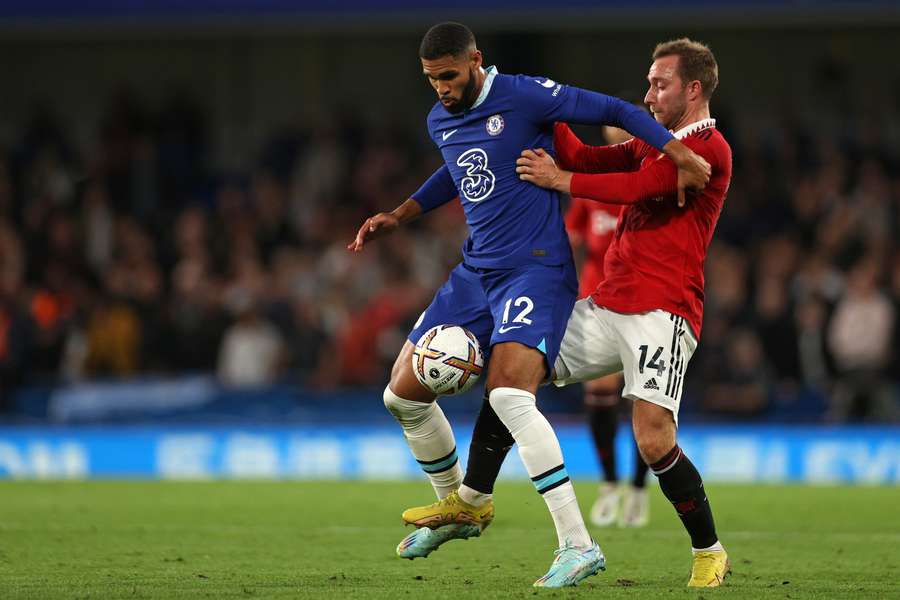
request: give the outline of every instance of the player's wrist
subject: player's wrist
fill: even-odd
[[[690,151],[680,140],[672,139],[663,147],[663,153],[673,161],[676,165],[680,165],[689,160]]]
[[[396,226],[398,226],[409,222],[421,215],[423,211],[422,206],[418,201],[413,198],[409,198],[408,200],[387,214],[397,220]]]
[[[569,194],[570,192],[573,173],[572,172],[559,169],[553,184],[554,190],[563,193]]]

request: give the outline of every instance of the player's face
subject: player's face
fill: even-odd
[[[468,109],[473,105],[477,97],[477,70],[481,65],[481,52],[476,50],[468,55],[456,57],[450,55],[433,60],[421,59],[423,71],[430,84],[437,93],[439,100],[447,111],[451,113],[458,113]]]
[[[656,120],[665,127],[671,129],[680,122],[687,111],[687,89],[678,72],[679,56],[674,55],[657,58],[651,66],[648,74],[649,88],[645,96],[644,100]]]

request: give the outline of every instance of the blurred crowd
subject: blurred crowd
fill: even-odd
[[[256,385],[279,381],[320,388],[382,383],[408,330],[458,259],[466,228],[460,207],[454,203],[354,255],[345,250],[365,216],[400,204],[440,162],[422,130],[423,112],[401,127],[371,126],[348,113],[275,131],[243,172],[220,172],[210,167],[214,142],[203,108],[187,94],[174,93],[158,107],[149,107],[127,90],[113,96],[89,148],[75,148],[68,136],[70,124],[48,110],[36,109],[16,143],[0,152],[0,394],[7,398],[17,386],[188,372],[215,372],[225,385]],[[787,112],[766,125],[738,115],[719,123],[735,149],[735,176],[707,262],[707,300],[702,342],[689,370],[687,396],[704,411],[747,416],[814,414],[836,421],[896,419],[900,351],[900,161],[897,112],[876,121],[862,111],[843,115],[835,127],[804,123]]]

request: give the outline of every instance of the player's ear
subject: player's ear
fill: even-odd
[[[476,49],[471,52],[470,58],[472,66],[476,70],[482,66],[483,62],[483,54],[478,50]]]
[[[702,95],[702,85],[699,80],[693,80],[688,85],[688,90],[691,100],[699,99]]]

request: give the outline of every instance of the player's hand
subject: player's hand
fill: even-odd
[[[383,237],[391,233],[400,226],[400,220],[396,216],[390,213],[378,213],[365,221],[360,228],[355,238],[346,248],[353,252],[360,252],[367,241]]]
[[[520,179],[534,184],[542,188],[553,189],[561,192],[568,193],[571,180],[571,173],[558,168],[552,156],[539,148],[534,150],[527,149],[523,151],[517,161],[516,171]]]
[[[679,207],[683,207],[685,203],[685,194],[686,190],[702,191],[710,179],[711,167],[705,159],[692,151],[678,140],[671,140],[663,150],[675,164],[678,170],[677,175],[677,199]]]

